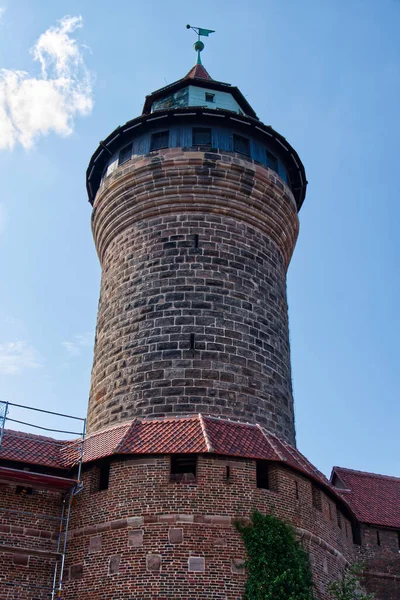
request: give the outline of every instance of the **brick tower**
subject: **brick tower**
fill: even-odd
[[[281,135],[261,122],[238,88],[213,80],[199,63],[182,79],[147,96],[142,115],[115,130],[99,147],[90,161],[87,182],[90,201],[93,205],[92,222],[94,238],[102,269],[102,277],[87,427],[90,432],[136,417],[154,417],[202,413],[258,423],[292,444],[295,440],[286,294],[286,271],[295,245],[298,229],[298,211],[304,199],[306,183],[304,169],[296,152]]]

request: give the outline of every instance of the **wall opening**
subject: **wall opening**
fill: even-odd
[[[352,527],[353,543],[356,545],[361,545],[361,529],[359,523],[354,522],[352,523]]]
[[[28,487],[19,485],[17,485],[15,489],[15,493],[18,495],[24,496],[27,495],[32,495],[33,493],[33,488]]]
[[[342,521],[341,514],[337,506],[337,523],[339,528],[341,529],[342,527]]]
[[[267,461],[261,460],[256,460],[256,482],[257,488],[265,489],[269,489],[269,470]]]
[[[380,546],[381,544],[380,533],[377,529],[376,534],[377,545]]]
[[[131,159],[132,155],[132,150],[133,146],[131,143],[120,150],[118,160],[118,165],[120,165]]]
[[[150,150],[151,151],[159,149],[167,148],[169,145],[169,131],[167,130],[155,133],[151,135]]]
[[[298,483],[299,482],[295,481],[295,491],[296,499],[299,499],[299,488]]]
[[[171,455],[171,462],[170,481],[178,483],[195,483],[197,474],[197,455]]]
[[[197,127],[192,128],[192,142],[193,146],[212,146],[212,132],[211,128]]]
[[[98,490],[100,491],[107,490],[109,486],[110,467],[110,463],[108,461],[107,463],[103,463],[100,467],[99,480],[99,485]]]
[[[250,141],[249,139],[239,135],[235,134],[233,134],[233,138],[234,152],[235,152],[246,155],[246,156],[250,156]]]

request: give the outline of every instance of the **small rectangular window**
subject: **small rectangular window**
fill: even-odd
[[[266,152],[267,166],[274,171],[278,173],[278,160],[276,156],[267,150]]]
[[[109,462],[103,464],[100,468],[99,481],[99,491],[106,490],[107,490],[109,486],[110,464]]]
[[[235,152],[246,155],[246,156],[250,156],[250,141],[249,139],[239,135],[234,134],[233,136],[234,152]]]
[[[268,463],[263,460],[256,460],[256,482],[257,488],[265,489],[269,489],[269,478]]]
[[[22,496],[31,495],[33,494],[33,490],[32,488],[19,485],[17,485],[15,491],[15,493]]]
[[[208,146],[212,146],[212,139],[211,128],[195,127],[192,131],[192,145],[195,146],[199,145]]]
[[[169,131],[167,130],[163,131],[152,134],[151,137],[150,151],[166,148],[169,146]]]
[[[130,144],[125,147],[119,152],[118,165],[120,165],[131,159],[132,155],[132,144]]]
[[[377,545],[379,546],[381,545],[380,534],[378,530],[376,531]]]
[[[171,470],[170,481],[180,483],[195,483],[196,481],[197,459],[196,455],[191,455],[171,455]]]
[[[205,94],[205,98],[206,102],[209,102],[214,103],[215,101],[215,94],[207,92]]]

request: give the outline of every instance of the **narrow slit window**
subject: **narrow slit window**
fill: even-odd
[[[246,156],[250,156],[250,141],[248,138],[235,134],[233,136],[233,140],[234,152],[235,152],[246,155]]]
[[[105,463],[100,467],[99,482],[99,491],[107,490],[109,486],[110,467],[110,463]]]
[[[272,170],[278,173],[278,160],[276,156],[269,151],[267,150],[266,152],[267,166]]]
[[[119,152],[118,165],[120,165],[126,162],[131,159],[132,155],[132,144],[130,144],[126,146]]]
[[[192,129],[192,145],[195,146],[201,145],[204,146],[212,146],[212,132],[211,128],[196,127]]]
[[[169,146],[169,131],[167,130],[163,131],[152,134],[151,136],[150,151],[166,148]]]
[[[398,542],[398,547],[400,551],[400,531],[397,532]]]
[[[228,464],[226,467],[226,482],[229,483],[231,482],[231,468]]]
[[[295,491],[296,499],[299,499],[299,488],[298,483],[299,482],[295,481]]]
[[[197,459],[196,455],[171,455],[171,470],[170,481],[178,483],[196,483],[197,463]]]
[[[269,489],[269,475],[268,462],[261,460],[256,460],[256,482],[257,488],[265,489]]]
[[[205,92],[205,98],[206,102],[214,103],[215,101],[215,94],[207,92]]]
[[[380,534],[378,530],[376,531],[377,545],[380,546],[381,544]]]
[[[361,529],[359,524],[354,522],[352,524],[352,529],[353,541],[355,545],[361,545]]]

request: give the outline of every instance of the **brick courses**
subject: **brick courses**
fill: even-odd
[[[297,238],[298,222],[296,206],[289,188],[270,170],[232,155],[189,151],[177,148],[161,151],[152,157],[138,157],[117,169],[99,191],[93,208],[93,232],[102,267],[102,277],[87,427],[91,431],[137,416],[156,416],[202,412],[258,422],[292,444],[295,438],[290,364],[286,288],[286,270]]]

